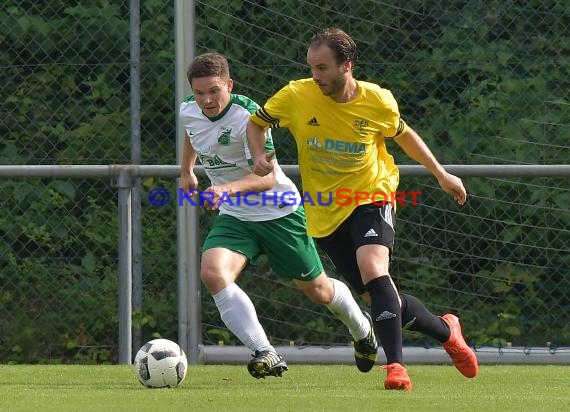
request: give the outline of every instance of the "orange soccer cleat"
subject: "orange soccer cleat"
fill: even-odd
[[[390,390],[399,390],[412,391],[412,384],[407,372],[406,368],[402,365],[398,363],[392,363],[392,364],[381,366],[382,368],[387,370],[387,377],[384,383],[384,388]]]
[[[446,314],[440,317],[446,322],[449,327],[451,332],[449,340],[443,344],[443,347],[449,355],[457,369],[465,376],[469,378],[474,378],[478,372],[478,361],[474,352],[466,343],[463,337],[458,317],[452,314]]]

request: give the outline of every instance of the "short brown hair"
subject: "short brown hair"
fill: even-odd
[[[195,57],[188,69],[187,74],[188,82],[192,83],[193,78],[202,77],[210,77],[212,76],[219,77],[225,80],[230,79],[229,70],[229,65],[227,59],[222,55],[218,53],[206,53]]]
[[[341,64],[347,61],[351,61],[356,65],[357,55],[357,46],[353,39],[345,32],[341,29],[336,27],[322,29],[314,35],[311,39],[309,47],[318,47],[324,44],[328,46],[333,52],[337,63]]]

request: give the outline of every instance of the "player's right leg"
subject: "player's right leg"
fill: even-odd
[[[364,284],[371,298],[371,312],[375,328],[385,353],[387,361],[385,368],[387,372],[387,378],[384,383],[385,389],[412,390],[412,384],[404,365],[402,341],[401,311],[399,294],[387,270],[389,258],[388,248],[384,246],[368,244],[359,247],[357,251],[357,258]]]
[[[363,205],[356,208],[351,215],[329,236],[317,239],[318,244],[332,260],[338,270],[358,293],[362,294],[366,291],[370,298],[371,313],[375,331],[382,345],[387,361],[387,378],[383,384],[386,389],[411,390],[412,385],[404,364],[402,346],[401,305],[398,292],[389,274],[389,265],[394,236],[394,214],[390,205],[379,206],[371,205]]]
[[[268,376],[280,376],[287,368],[286,363],[269,342],[266,334],[258,319],[255,308],[250,298],[235,282],[237,278],[249,261],[255,261],[260,252],[256,243],[250,239],[242,225],[247,223],[225,215],[221,215],[217,219],[204,244],[201,266],[201,278],[205,285],[211,293],[224,323],[233,334],[246,346],[253,352],[253,358],[248,365],[248,371],[254,378],[264,378]]]

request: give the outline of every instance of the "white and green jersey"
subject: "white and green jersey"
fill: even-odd
[[[232,94],[228,106],[221,114],[213,118],[204,115],[192,95],[185,98],[180,107],[180,119],[194,149],[212,185],[218,186],[238,180],[252,173],[252,161],[246,137],[246,127],[251,114],[260,107],[254,101],[243,95]],[[300,197],[297,187],[283,172],[275,161],[275,186],[268,191],[259,193],[250,192],[242,193],[236,196],[224,196],[220,201],[220,214],[226,214],[244,221],[265,221],[279,218],[294,212],[300,203]],[[266,151],[273,151],[273,142],[269,128],[266,133]]]

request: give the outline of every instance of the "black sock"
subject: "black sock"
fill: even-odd
[[[400,295],[402,302],[402,327],[406,328],[410,330],[420,332],[436,339],[441,343],[446,342],[450,336],[450,330],[447,324],[438,316],[431,313],[420,300],[413,296],[404,294]]]
[[[364,286],[369,293],[371,300],[371,314],[373,321],[375,332],[384,350],[388,364],[395,363],[399,363],[403,365],[402,342],[401,311],[397,292],[391,281],[390,276],[382,276],[369,282]]]

